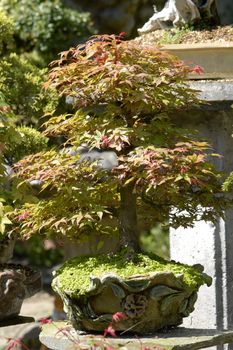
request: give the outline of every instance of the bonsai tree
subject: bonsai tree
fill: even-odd
[[[15,211],[12,219],[16,224],[13,230],[25,238],[38,234],[59,237],[70,237],[79,241],[86,240],[94,235],[107,236],[118,235],[119,239],[116,249],[120,254],[95,258],[77,259],[78,273],[72,262],[61,269],[61,275],[54,285],[64,298],[68,310],[71,298],[75,297],[75,311],[70,311],[72,321],[80,326],[80,316],[83,328],[100,330],[104,323],[97,327],[93,316],[104,312],[80,306],[89,277],[89,271],[96,277],[100,270],[118,272],[123,278],[126,265],[130,267],[129,276],[145,271],[170,269],[178,273],[177,265],[163,262],[158,258],[149,259],[140,255],[139,235],[142,227],[150,227],[156,223],[168,221],[171,227],[192,226],[196,220],[214,220],[222,214],[227,203],[221,194],[221,175],[208,160],[211,156],[211,149],[208,143],[199,140],[196,134],[175,126],[178,111],[189,110],[199,104],[195,91],[191,90],[184,81],[190,70],[178,59],[153,47],[141,47],[132,41],[123,41],[122,34],[95,36],[85,43],[62,53],[58,61],[53,62],[47,85],[56,89],[73,106],[73,113],[51,117],[45,125],[45,136],[62,138],[64,147],[58,147],[26,157],[15,165],[18,179],[23,179],[20,189],[27,182],[35,181],[42,187],[37,201],[33,203],[27,202]],[[90,295],[102,294],[102,283],[113,284],[113,291],[121,301],[117,305],[122,307],[130,321],[126,327],[134,325],[145,310],[148,293],[139,298],[138,293],[149,287],[157,288],[150,295],[155,299],[171,296],[173,308],[180,308],[178,320],[171,316],[169,307],[163,307],[166,321],[146,320],[150,330],[160,328],[166,324],[175,325],[191,312],[196,298],[196,289],[208,279],[198,270],[186,267],[190,276],[182,268],[177,279],[173,276],[168,287],[164,286],[167,277],[150,277],[149,281],[135,282],[136,294],[127,297],[133,286],[112,277],[101,280],[93,279]],[[139,314],[129,313],[131,303],[143,305]],[[79,282],[78,290],[74,285],[78,278]],[[138,332],[146,330],[139,325]],[[104,294],[101,305],[106,304]],[[63,276],[68,269],[68,278]],[[167,266],[162,268],[160,262]],[[88,272],[86,278],[85,267]]]
[[[27,204],[18,211],[27,214],[20,230],[22,236],[39,232],[61,234],[77,238],[95,232],[114,232],[119,229],[120,237],[119,248],[127,245],[137,251],[139,247],[138,241],[139,229],[137,223],[137,213],[149,219],[148,210],[152,210],[153,214],[152,222],[163,222],[169,215],[169,225],[173,227],[192,225],[195,220],[214,220],[222,214],[224,199],[218,195],[221,191],[221,176],[207,160],[210,156],[208,143],[200,141],[187,130],[180,129],[174,125],[174,112],[194,107],[199,102],[194,91],[185,84],[184,80],[189,70],[176,58],[151,47],[141,48],[132,42],[123,42],[120,36],[96,36],[86,43],[61,54],[61,60],[53,62],[48,84],[55,88],[72,103],[75,110],[73,114],[52,117],[46,124],[45,135],[50,136],[63,136],[66,153],[56,149],[27,157],[16,165],[19,177],[28,180],[41,180],[44,188],[49,187],[54,189],[52,196],[35,204]],[[112,167],[105,169],[102,162],[106,154],[114,158]],[[118,228],[111,226],[106,218],[119,221]],[[81,162],[83,152],[90,155]],[[92,158],[93,150],[100,153]],[[117,161],[112,153],[108,151],[114,151]],[[64,205],[58,209],[61,201]]]

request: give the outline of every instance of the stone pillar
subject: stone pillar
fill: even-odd
[[[185,327],[197,328],[220,329],[233,329],[233,209],[226,211],[225,220],[219,219],[215,225],[204,222],[197,222],[193,228],[184,229],[180,228],[176,230],[172,229],[170,233],[171,259],[185,263],[192,264],[201,263],[205,268],[205,272],[209,274],[213,279],[213,283],[211,287],[201,287],[198,300],[194,312],[184,322]],[[213,80],[211,89],[212,93],[212,103],[206,108],[209,110],[203,110],[186,117],[195,129],[199,129],[202,135],[206,137],[214,147],[214,151],[224,156],[216,161],[218,168],[228,173],[233,170],[233,140],[232,135],[233,115],[233,111],[231,107],[232,101],[223,101],[227,94],[223,94],[221,101],[213,101],[215,93],[215,83]],[[227,349],[233,349],[233,344],[229,344]]]

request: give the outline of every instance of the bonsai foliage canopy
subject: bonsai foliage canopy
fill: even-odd
[[[223,215],[225,204],[221,191],[221,175],[207,159],[211,152],[208,143],[198,140],[196,135],[189,130],[178,128],[175,124],[175,114],[184,109],[188,110],[199,104],[195,91],[191,90],[184,81],[190,70],[180,60],[154,47],[141,47],[132,41],[123,41],[123,34],[95,36],[85,43],[61,53],[59,60],[52,62],[47,86],[52,86],[72,104],[74,112],[66,115],[52,116],[45,125],[45,134],[50,137],[62,136],[65,141],[62,150],[54,148],[48,151],[29,156],[17,163],[15,167],[18,178],[28,181],[36,180],[42,183],[41,193],[48,192],[33,203],[27,203],[15,211],[14,218],[19,233],[26,238],[36,233],[62,235],[79,239],[86,239],[93,234],[110,234],[118,233],[120,237],[120,246],[131,246],[134,250],[138,250],[138,236],[141,229],[159,222],[164,222],[169,216],[169,224],[174,227],[193,225],[194,221],[202,219],[214,221],[219,215]],[[101,167],[100,161],[80,161],[81,154],[79,150],[81,145],[101,153],[114,151],[118,159],[116,166],[107,170]]]

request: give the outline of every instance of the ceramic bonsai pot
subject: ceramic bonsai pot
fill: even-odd
[[[19,315],[22,304],[24,299],[33,295],[40,290],[42,285],[40,272],[32,269],[28,267],[16,264],[0,264],[0,321],[12,318]]]
[[[103,255],[98,257],[72,259],[56,272],[53,282],[53,287],[60,295],[63,300],[68,317],[75,329],[90,331],[104,331],[111,321],[114,314],[118,312],[122,313],[126,316],[114,325],[115,330],[122,331],[129,331],[140,334],[150,333],[165,327],[171,327],[181,325],[183,317],[187,317],[193,310],[199,287],[203,284],[211,285],[211,278],[204,273],[201,266],[193,267],[163,260],[159,258],[150,258],[139,253],[133,262],[120,261],[119,256],[109,257]]]
[[[0,259],[0,321],[14,318],[19,315],[21,308],[23,302],[25,298],[32,296],[40,290],[42,286],[41,276],[40,272],[29,267],[16,264],[8,263],[12,257],[15,241],[7,237],[0,241],[0,250],[1,254]]]
[[[211,43],[205,43],[183,44],[170,44],[162,46],[161,50],[166,51],[178,57],[185,62],[185,64],[192,66],[197,65],[202,67],[204,72],[201,74],[190,74],[189,77],[191,79],[232,79],[233,77],[232,63],[233,51],[233,42],[213,42]]]

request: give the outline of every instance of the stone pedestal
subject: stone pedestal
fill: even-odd
[[[210,223],[199,222],[191,229],[183,229],[171,230],[170,236],[171,248],[171,259],[185,263],[191,264],[200,263],[205,266],[205,270],[209,275],[213,277],[213,285],[209,288],[201,287],[198,300],[194,311],[191,316],[186,319],[185,326],[190,327],[203,327],[211,329],[233,329],[233,209],[226,211],[225,221],[221,219],[214,225]],[[187,117],[188,123],[193,125],[193,128],[199,129],[204,136],[207,137],[214,148],[214,152],[220,153],[223,157],[215,160],[217,166],[221,170],[227,173],[233,170],[233,140],[232,135],[233,115],[233,111],[230,105],[232,104],[233,94],[228,95],[226,87],[228,83],[231,90],[233,86],[233,81],[211,81],[207,82],[203,81],[198,83],[198,88],[202,90],[201,95],[209,104],[199,112],[194,112]],[[227,348],[233,350],[233,343]]]
[[[52,322],[54,323],[44,325],[40,334],[40,342],[52,350],[74,350],[78,348],[87,349],[93,349],[93,343],[99,349],[107,348],[116,349],[138,350],[145,349],[154,349],[156,348],[166,350],[196,350],[206,348],[217,345],[233,342],[233,331],[227,332],[219,332],[212,329],[201,329],[179,328],[164,332],[156,333],[146,337],[134,337],[127,335],[120,335],[115,338],[104,338],[103,335],[84,335],[77,332],[68,324],[64,322]]]

